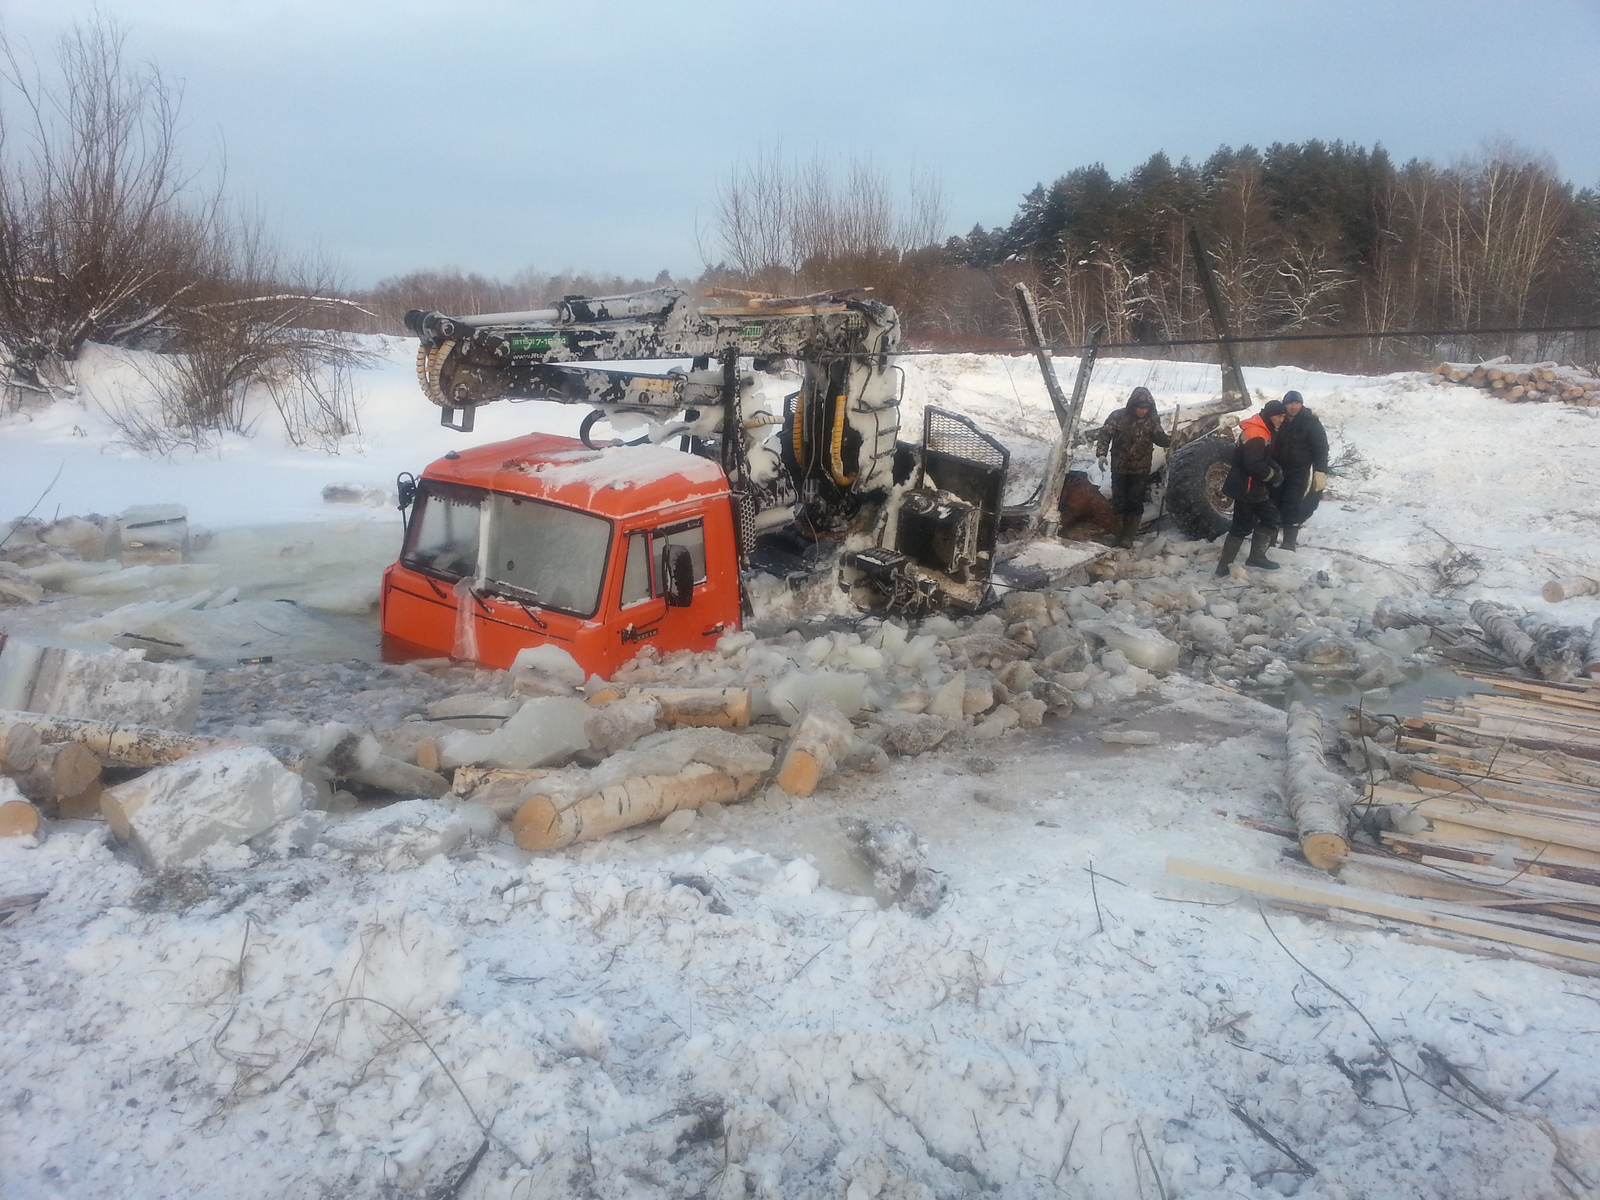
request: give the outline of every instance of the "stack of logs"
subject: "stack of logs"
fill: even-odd
[[[1441,363],[1435,371],[1440,380],[1487,389],[1500,398],[1513,402],[1558,401],[1581,407],[1600,407],[1600,377],[1580,368],[1561,365],[1553,361],[1531,364],[1516,364],[1504,356],[1478,364]]]
[[[1411,940],[1530,959],[1578,974],[1600,975],[1600,680],[1559,684],[1500,675],[1462,673],[1499,691],[1430,702],[1427,716],[1390,722],[1387,731],[1371,728],[1384,745],[1365,740],[1371,762],[1373,749],[1396,776],[1371,785],[1363,811],[1381,819],[1378,846],[1351,841],[1336,884],[1194,863],[1169,862],[1169,872],[1260,893],[1284,906],[1355,924],[1403,922]]]
[[[86,745],[76,740],[45,741],[35,723],[14,719],[0,721],[0,812],[0,837],[28,835],[38,831],[41,815],[63,818],[99,816],[102,766],[100,758]]]
[[[32,834],[39,828],[41,815],[65,820],[103,817],[102,767],[122,768],[126,774],[172,763],[194,752],[241,744],[231,740],[157,728],[61,715],[0,710],[0,837]],[[304,755],[290,747],[267,747],[288,768],[301,774],[305,769]]]

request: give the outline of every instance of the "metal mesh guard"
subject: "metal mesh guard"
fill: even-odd
[[[927,450],[968,459],[994,469],[1004,469],[1008,463],[1009,454],[1000,444],[984,433],[968,417],[930,406],[925,409],[924,446]]]

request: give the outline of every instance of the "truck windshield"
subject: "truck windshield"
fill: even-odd
[[[485,491],[424,481],[419,491],[401,559],[404,566],[454,579],[477,574],[480,512]]]
[[[486,575],[491,582],[501,584],[512,599],[525,598],[542,606],[589,618],[597,612],[609,549],[612,522],[594,515],[527,498],[492,494],[490,534],[492,551]]]

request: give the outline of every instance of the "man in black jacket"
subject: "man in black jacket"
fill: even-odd
[[[1329,450],[1327,435],[1318,417],[1304,406],[1304,399],[1298,391],[1288,391],[1283,398],[1285,418],[1272,443],[1273,458],[1283,471],[1283,480],[1272,494],[1282,516],[1281,549],[1296,551],[1298,530],[1316,510],[1326,484]]]
[[[1143,386],[1134,388],[1125,407],[1111,415],[1104,423],[1097,437],[1096,453],[1100,469],[1105,470],[1109,451],[1112,490],[1110,502],[1120,521],[1116,545],[1131,547],[1141,524],[1152,470],[1153,446],[1169,447],[1171,438],[1162,428],[1150,391]]]

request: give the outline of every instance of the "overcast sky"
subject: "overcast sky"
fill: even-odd
[[[1600,186],[1600,4],[1593,0],[1393,0],[1044,3],[1000,0],[568,0],[0,0],[0,25],[14,41],[48,52],[59,32],[98,9],[128,28],[130,49],[182,83],[190,157],[217,162],[223,148],[232,192],[259,203],[288,247],[331,255],[354,287],[420,267],[456,266],[506,278],[520,269],[697,274],[719,186],[737,165],[779,145],[792,157],[871,158],[897,183],[922,170],[940,180],[951,233],[1007,222],[1030,187],[1097,160],[1119,175],[1158,150],[1202,160],[1219,146],[1324,138],[1384,145],[1396,159],[1452,160],[1499,138],[1550,156],[1566,179]]]

